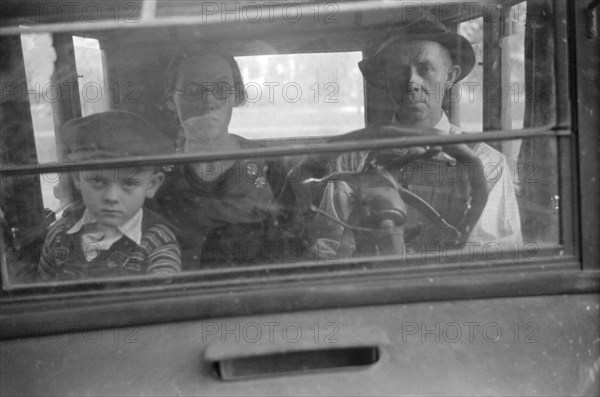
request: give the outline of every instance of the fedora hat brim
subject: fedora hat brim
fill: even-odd
[[[470,73],[475,64],[475,54],[471,45],[467,39],[461,35],[451,32],[438,30],[437,32],[429,33],[416,33],[408,32],[393,36],[384,42],[372,57],[366,58],[358,63],[360,69],[365,79],[374,86],[380,88],[385,88],[386,84],[386,65],[387,61],[395,52],[400,45],[409,41],[431,41],[436,42],[448,49],[451,55],[453,63],[459,66],[461,70],[456,82],[460,81]]]

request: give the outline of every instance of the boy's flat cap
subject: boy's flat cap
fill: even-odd
[[[80,118],[73,119],[64,124],[61,129],[61,138],[67,150],[68,159],[76,161],[83,160],[117,158],[143,155],[162,154],[167,154],[173,151],[173,142],[150,123],[133,113],[125,111],[108,111]]]

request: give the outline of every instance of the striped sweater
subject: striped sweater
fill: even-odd
[[[82,217],[85,207],[80,204],[71,210],[66,211],[64,216],[49,228],[42,251],[37,274],[38,280],[43,281],[73,280],[91,278],[151,274],[163,274],[181,271],[181,248],[172,229],[165,220],[147,209],[143,209],[142,230],[142,237],[139,245],[126,236],[122,237],[90,262],[86,261],[81,245],[81,231],[73,234],[66,233]]]

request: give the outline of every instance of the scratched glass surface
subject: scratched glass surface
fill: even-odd
[[[385,39],[415,21],[399,12],[396,22],[390,14],[364,12],[364,26],[354,26],[354,19],[339,15],[339,25],[331,24],[310,38],[249,29],[247,34],[201,41],[194,27],[173,27],[178,34],[170,36],[163,27],[125,31],[113,29],[53,33],[43,32],[3,36],[3,45],[8,51],[2,66],[2,132],[1,158],[3,170],[0,197],[4,282],[10,285],[145,276],[165,278],[184,273],[257,266],[277,268],[299,264],[344,264],[350,261],[394,257],[398,266],[439,263],[533,263],[545,249],[560,254],[557,140],[537,137],[455,145],[429,143],[403,147],[377,141],[406,135],[406,119],[398,116],[398,97],[393,84],[377,88],[363,78],[358,63],[374,55]],[[505,69],[485,72],[494,65],[484,55],[484,24],[492,21],[488,15],[462,19],[456,29],[473,47],[476,64],[454,88],[434,92],[444,114],[434,126],[411,136],[444,136],[495,130],[507,133],[554,123],[553,20],[534,2],[521,2],[505,13],[505,28],[490,56],[501,59]],[[127,128],[114,136],[97,125],[88,132],[73,127],[68,121],[117,111],[137,115],[159,132],[167,144],[160,154],[173,156],[159,164],[128,164],[153,139],[127,141]],[[169,84],[169,65],[183,52],[183,61],[176,65]],[[214,156],[202,161],[181,159],[187,155]],[[534,59],[535,47],[544,44],[543,59]],[[93,162],[122,160],[120,167]],[[81,145],[91,155],[81,160]],[[352,149],[333,151],[357,141]],[[76,168],[43,168],[73,164]],[[70,128],[78,138],[74,140],[65,131]],[[76,167],[86,160],[89,168]]]

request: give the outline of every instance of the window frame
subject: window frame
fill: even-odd
[[[496,131],[458,136],[401,138],[342,143],[336,145],[335,152],[380,147],[396,144],[411,146],[436,143],[490,142],[532,137],[555,137],[558,144],[561,207],[560,212],[561,242],[572,255],[550,257],[537,264],[489,266],[484,263],[464,269],[459,265],[452,266],[436,264],[411,272],[386,259],[368,261],[391,264],[365,275],[360,269],[363,260],[351,260],[331,275],[315,271],[300,274],[280,274],[264,280],[261,269],[250,269],[249,277],[236,280],[194,280],[193,275],[183,275],[188,281],[170,284],[151,281],[118,289],[104,289],[101,283],[91,290],[80,291],[76,288],[57,288],[61,293],[52,293],[52,289],[0,290],[0,339],[115,326],[127,326],[160,322],[236,315],[404,302],[597,292],[600,285],[599,259],[598,248],[588,251],[581,246],[588,241],[597,240],[598,220],[582,222],[579,214],[586,209],[598,212],[598,195],[584,193],[579,178],[598,177],[599,160],[588,157],[577,160],[580,154],[579,147],[599,143],[599,138],[592,133],[593,120],[581,134],[586,121],[577,105],[577,95],[582,85],[573,55],[574,49],[567,44],[582,33],[582,17],[575,17],[575,5],[556,0],[553,16],[555,46],[556,123],[549,125],[515,131]],[[333,152],[327,144],[315,144],[305,148],[269,148],[239,151],[235,153],[170,155],[155,157],[142,157],[124,161],[128,164],[178,163],[202,160],[260,157],[272,155]],[[87,168],[85,164],[33,164],[21,166],[2,165],[1,176],[36,174]],[[5,243],[0,235],[1,263],[6,264]],[[124,162],[105,160],[93,164],[116,166]],[[40,329],[35,323],[56,324],[50,329]],[[52,26],[51,30],[72,29],[71,23],[64,26]],[[578,62],[584,56],[577,50]],[[575,109],[580,113],[572,114],[570,109]],[[321,269],[329,270],[325,263]],[[5,273],[0,276],[5,282]]]

